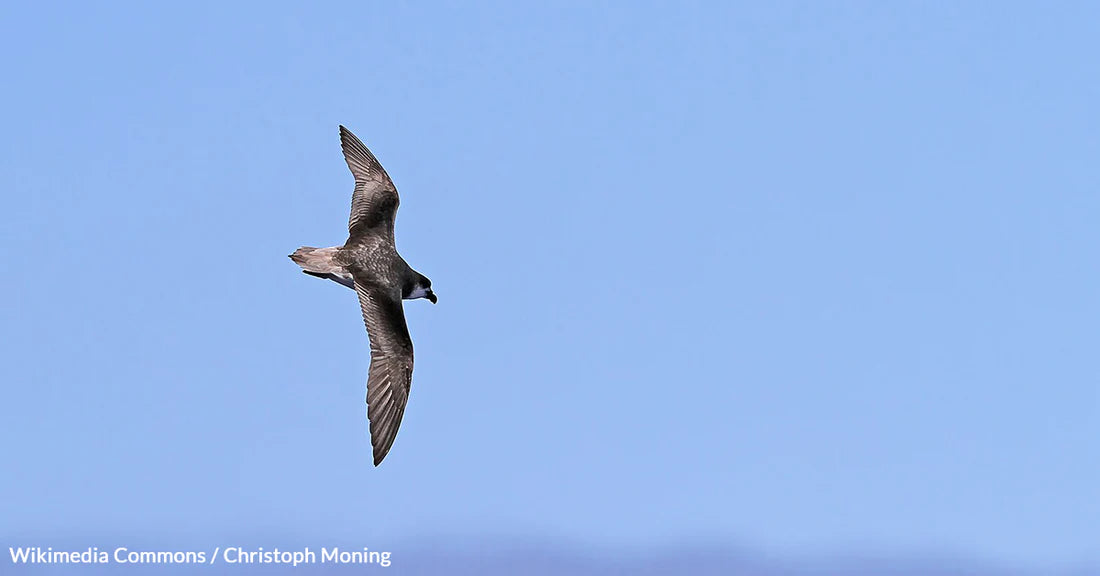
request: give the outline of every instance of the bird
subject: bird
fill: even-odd
[[[357,294],[370,345],[370,359],[366,399],[374,466],[378,466],[390,451],[403,417],[411,386],[414,356],[413,345],[404,314],[403,300],[426,299],[435,304],[437,299],[429,279],[409,266],[397,251],[394,238],[394,224],[399,202],[398,192],[390,177],[370,150],[347,128],[340,124],[339,131],[344,158],[354,178],[348,238],[344,245],[325,248],[301,247],[288,256],[308,275],[330,280],[354,290]]]

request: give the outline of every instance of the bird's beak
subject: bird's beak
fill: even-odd
[[[437,298],[434,292],[429,292],[426,296],[433,304],[437,304]]]

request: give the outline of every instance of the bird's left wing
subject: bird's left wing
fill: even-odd
[[[399,204],[399,195],[392,181],[373,154],[351,131],[341,125],[339,128],[343,153],[347,164],[355,179],[351,211],[349,219],[349,233],[353,236],[370,229],[381,228],[386,231],[392,241],[394,222]]]

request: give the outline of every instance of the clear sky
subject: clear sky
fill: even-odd
[[[612,547],[715,542],[784,554],[844,551],[956,554],[1030,566],[1095,562],[1100,533],[1100,74],[1100,11],[1094,3],[862,2],[263,3],[7,4],[0,10],[0,191],[3,195],[0,379],[0,535],[34,546],[54,536],[149,535],[203,537],[266,535],[361,540],[377,548],[441,536],[517,535]],[[353,129],[381,159],[402,194],[396,238],[404,258],[432,279],[440,301],[405,304],[418,358],[410,402],[393,450],[380,468],[371,466],[364,400],[369,348],[353,291],[301,274],[286,255],[299,246],[343,243],[353,181],[340,155],[337,124]]]

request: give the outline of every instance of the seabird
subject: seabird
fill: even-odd
[[[426,298],[434,304],[437,300],[428,278],[411,268],[397,252],[394,239],[394,223],[399,200],[397,189],[376,158],[353,133],[341,125],[339,129],[344,157],[355,181],[349,225],[349,237],[343,246],[323,248],[301,247],[289,256],[306,274],[332,280],[356,291],[369,338],[371,354],[366,396],[374,462],[377,467],[390,450],[401,422],[410,390],[413,367],[413,347],[403,311],[402,299]]]

